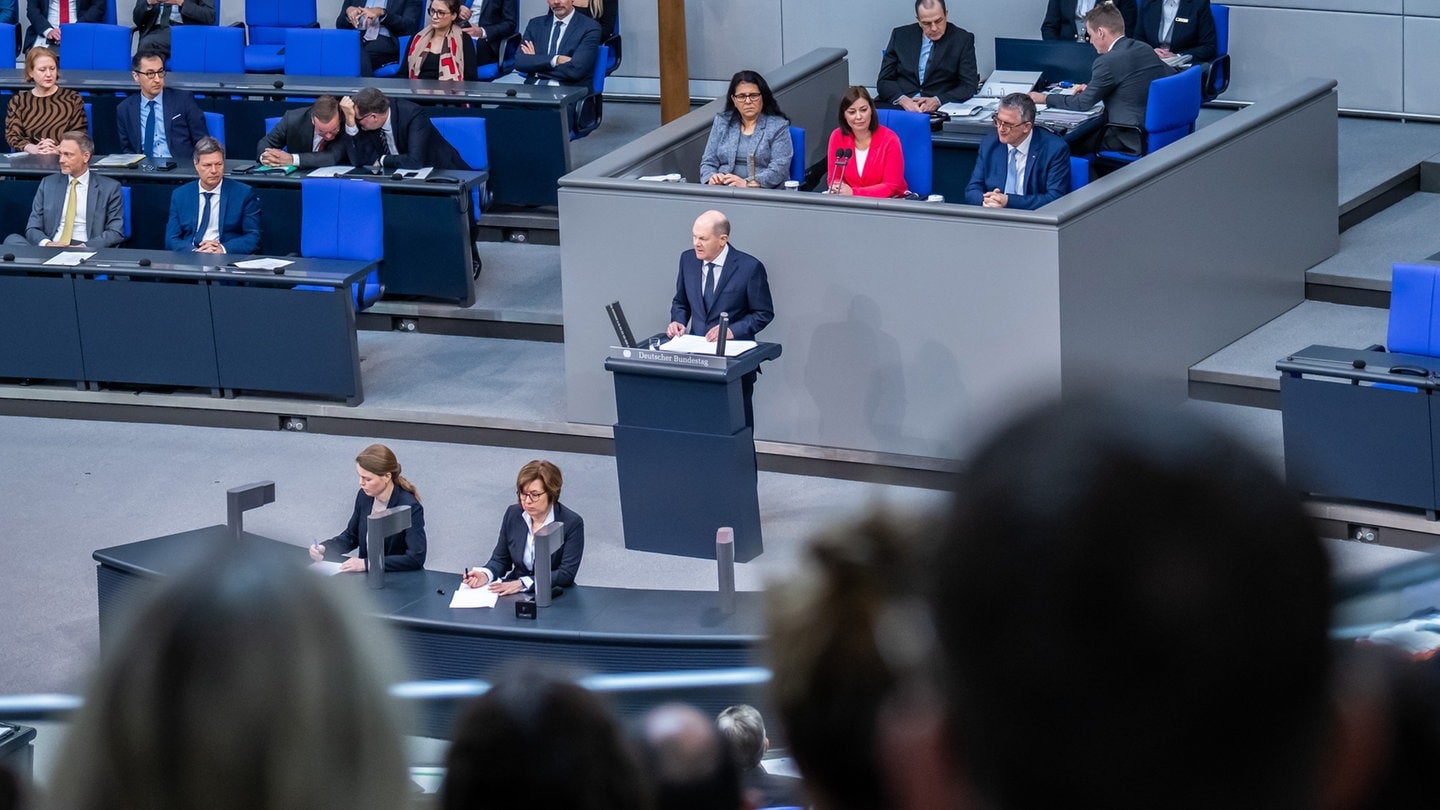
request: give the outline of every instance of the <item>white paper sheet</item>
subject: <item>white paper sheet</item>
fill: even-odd
[[[234,266],[243,269],[268,269],[272,270],[278,268],[285,267],[294,263],[290,260],[274,258],[259,258],[255,259],[234,262]]]
[[[342,563],[335,561],[325,561],[324,560],[313,562],[308,568],[318,574],[326,576],[332,576],[340,573]]]
[[[343,176],[349,173],[353,167],[341,165],[333,165],[313,169],[307,176],[312,178],[335,177]]]
[[[703,335],[691,335],[687,334],[676,337],[662,344],[659,348],[665,351],[672,351],[696,354],[715,354],[715,344],[707,341]],[[725,355],[729,357],[734,357],[757,346],[757,342],[754,341],[727,339]]]
[[[46,260],[43,264],[54,266],[77,266],[85,260],[95,255],[95,252],[73,251],[67,251],[58,254]]]
[[[478,588],[472,588],[462,583],[454,593],[450,604],[450,608],[494,608],[498,601],[498,595],[488,589],[488,583]]]

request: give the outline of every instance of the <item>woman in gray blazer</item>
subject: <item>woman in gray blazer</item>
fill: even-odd
[[[716,115],[700,166],[700,181],[706,184],[776,188],[789,179],[793,151],[788,122],[763,77],[754,71],[742,70],[733,75],[727,94],[725,110]],[[750,163],[753,155],[753,177]]]

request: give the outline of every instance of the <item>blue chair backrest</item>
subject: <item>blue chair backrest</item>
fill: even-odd
[[[1071,155],[1070,159],[1071,177],[1070,191],[1074,191],[1088,184],[1089,180],[1090,163],[1088,159]]]
[[[314,29],[291,29],[286,32],[284,61],[284,73],[289,74],[354,77],[360,75],[360,32],[356,30]]]
[[[592,75],[591,88],[592,93],[598,95],[603,93],[604,83],[606,76],[606,69],[610,55],[610,48],[605,45],[601,45],[598,49],[596,64]]]
[[[382,201],[380,184],[368,181],[339,178],[302,179],[301,252],[304,257],[347,259],[372,261],[383,259],[384,254]]]
[[[1228,40],[1230,16],[1230,7],[1212,3],[1211,8],[1216,30],[1216,38],[1217,56],[1228,54]]]
[[[1393,352],[1433,356],[1440,356],[1440,276],[1440,266],[1423,264],[1395,263],[1392,267],[1391,295],[1386,346]]]
[[[316,0],[245,0],[245,20],[247,27],[278,28],[295,28],[311,26],[317,24]]]
[[[477,116],[462,116],[460,117],[435,117],[431,119],[437,130],[459,153],[470,169],[478,171],[488,170],[489,166],[485,119]]]
[[[7,50],[11,50],[11,62],[12,66],[16,55],[15,46],[17,44],[16,35],[16,24],[8,23],[0,23],[0,52]],[[3,44],[10,44],[9,48],[3,47]]]
[[[129,71],[131,59],[131,29],[122,26],[97,23],[75,23],[62,26],[61,37],[64,44],[59,57],[60,70],[110,70]]]
[[[122,235],[126,241],[132,236],[131,198],[131,189],[127,186],[121,185],[121,192],[123,208],[122,225]]]
[[[226,145],[225,132],[225,119],[222,113],[206,111],[203,114],[207,130],[209,135],[216,138],[220,143],[222,147]]]
[[[377,78],[385,78],[398,76],[403,77],[408,77],[407,55],[413,35],[406,35],[399,38],[397,43],[398,49],[397,61],[380,66],[373,71],[373,76]]]
[[[790,126],[789,130],[792,147],[792,157],[789,176],[790,181],[803,182],[806,168],[805,141],[805,131],[802,127]]]
[[[1148,137],[1146,153],[1151,153],[1194,132],[1195,124],[1201,105],[1201,83],[1203,71],[1198,64],[1171,76],[1151,81],[1146,112],[1146,129]]]
[[[244,73],[245,31],[239,27],[195,26],[173,26],[171,30],[171,55],[166,66],[171,70],[182,72]]]
[[[908,191],[924,197],[930,194],[932,187],[932,145],[929,115],[925,113],[888,109],[878,110],[880,124],[896,132],[901,142],[904,161],[904,176]]]
[[[83,105],[87,126],[87,133],[93,141],[94,137],[93,115],[92,108],[92,103],[86,101]]]

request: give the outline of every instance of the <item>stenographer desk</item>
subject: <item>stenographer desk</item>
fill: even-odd
[[[431,180],[395,180],[388,174],[374,175],[359,169],[350,175],[382,184],[385,257],[379,268],[387,296],[412,296],[452,301],[464,307],[474,302],[471,188],[488,180],[485,172],[453,171],[434,172]],[[262,237],[260,252],[269,255],[298,254],[301,243],[301,207],[300,184],[306,173],[237,173],[255,164],[253,160],[227,160],[227,176],[253,186],[262,200]],[[132,233],[126,246],[141,249],[163,250],[171,195],[177,186],[197,179],[192,165],[182,163],[169,171],[146,171],[136,168],[96,168],[97,172],[114,178],[131,189]],[[0,227],[8,233],[23,232],[40,179],[59,170],[56,157],[19,154],[0,158],[0,186]]]
[[[530,206],[557,204],[557,179],[570,171],[570,111],[586,94],[584,87],[554,87],[501,83],[283,75],[167,73],[166,87],[194,92],[201,109],[225,114],[227,151],[234,157],[255,158],[255,147],[265,134],[264,119],[310,103],[320,94],[345,95],[373,86],[392,98],[400,98],[433,107],[432,116],[482,116],[486,121],[490,174],[490,192],[496,204]],[[98,154],[120,152],[115,109],[122,97],[138,91],[128,71],[64,71],[63,85],[85,94],[92,108],[92,128]],[[29,87],[19,69],[0,70],[0,90],[16,91]],[[0,125],[6,112],[6,99],[0,97]]]
[[[736,593],[736,612],[728,617],[719,611],[717,594],[707,592],[621,589],[578,585],[567,589],[533,620],[517,618],[512,605],[519,597],[503,597],[495,609],[453,609],[448,607],[461,573],[424,570],[386,573],[384,589],[368,590],[363,576],[337,575],[342,586],[369,594],[374,614],[393,626],[413,676],[420,679],[493,679],[506,664],[525,657],[582,673],[652,672],[753,666],[763,627],[761,593]],[[101,645],[113,642],[128,604],[163,578],[181,574],[222,545],[234,542],[226,525],[217,525],[95,551]],[[246,533],[251,553],[281,556],[299,566],[310,564],[306,548]],[[695,702],[716,712],[745,695],[723,690]],[[422,719],[427,734],[444,735],[449,717],[427,711]]]
[[[282,276],[267,270],[244,270],[225,264],[246,257],[102,248],[80,266],[46,265],[45,261],[67,251],[55,248],[6,245],[0,261],[0,344],[0,378],[63,380],[94,387],[104,384],[206,388],[218,393],[242,390],[326,397],[357,405],[363,398],[351,285],[372,269],[375,263],[344,260],[295,259]],[[322,289],[296,290],[297,284]]]

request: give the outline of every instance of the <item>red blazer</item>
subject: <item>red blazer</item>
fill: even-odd
[[[904,164],[901,143],[896,132],[880,125],[873,133],[863,173],[859,171],[853,157],[844,170],[843,181],[850,186],[856,196],[899,198],[905,194]],[[837,148],[855,149],[854,136],[844,135],[838,127],[831,134],[827,151],[829,158],[828,178],[834,178],[835,154]]]

